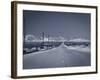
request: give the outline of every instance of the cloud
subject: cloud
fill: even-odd
[[[27,34],[29,35],[26,35],[24,41],[27,42],[40,42],[44,40],[45,41],[58,41],[56,42],[63,41],[68,41],[63,37],[62,36],[56,37],[51,37],[53,36],[46,37],[45,35],[44,39],[41,37],[37,37],[31,34]]]

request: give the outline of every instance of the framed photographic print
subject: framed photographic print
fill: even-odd
[[[64,4],[48,3],[31,2],[13,1],[11,4],[11,9],[12,33],[11,32],[12,38],[12,42],[11,48],[12,52],[11,59],[11,77],[14,78],[21,78],[36,77],[57,76],[69,75],[82,74],[88,74],[97,73],[97,6],[79,5]]]

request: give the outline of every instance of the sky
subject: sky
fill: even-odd
[[[90,40],[90,35],[91,25],[90,21],[91,15],[88,13],[79,13],[63,12],[59,12],[43,11],[39,11],[27,10],[23,10],[23,31],[24,33],[22,34],[27,35],[31,35],[29,34],[33,35],[37,37],[41,37],[43,35],[40,33],[44,32],[45,36],[49,36],[48,35],[53,37],[57,37],[61,36],[65,38],[66,39],[81,38]]]

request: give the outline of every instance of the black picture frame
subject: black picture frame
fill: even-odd
[[[58,76],[73,75],[88,74],[93,74],[98,72],[97,68],[98,64],[97,66],[98,61],[96,60],[98,60],[97,57],[98,59],[97,51],[98,47],[97,49],[98,40],[97,42],[98,39],[97,38],[98,34],[97,29],[98,31],[97,27],[98,17],[98,13],[97,15],[98,11],[97,6],[83,5],[66,4],[49,3],[36,2],[32,2],[18,1],[12,1],[11,4],[11,77],[16,79],[17,78],[28,78],[43,77]],[[79,8],[90,9],[94,9],[95,11],[95,15],[96,13],[95,18],[95,31],[96,29],[95,34],[95,41],[97,41],[93,43],[95,43],[95,71],[80,72],[72,73],[65,73],[67,72],[62,73],[58,72],[60,73],[51,74],[48,74],[34,75],[33,74],[24,76],[20,75],[22,76],[18,75],[17,71],[18,73],[18,65],[17,67],[18,63],[17,65],[18,59],[17,61],[18,57],[18,53],[17,49],[18,51],[17,45],[18,47],[17,39],[18,41],[18,21],[17,23],[18,19],[18,15],[17,17],[18,13],[17,15],[18,11],[18,6],[19,4],[26,5],[32,5],[30,6],[35,5],[42,5],[47,6],[58,7],[62,7],[67,8],[65,7]]]

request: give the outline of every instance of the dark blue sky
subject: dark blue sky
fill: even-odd
[[[40,37],[42,32],[43,32],[47,35],[54,36],[52,37],[57,37],[61,36],[67,38],[65,39],[79,38],[90,39],[90,29],[91,31],[90,26],[91,26],[90,23],[91,25],[90,21],[91,15],[86,13],[77,13],[61,12],[56,12],[40,11],[35,11],[27,10],[23,10],[23,19],[24,35],[31,34],[33,34],[35,36]]]

